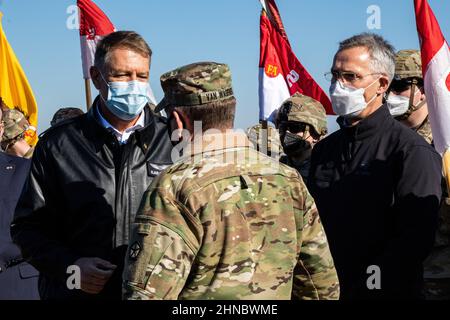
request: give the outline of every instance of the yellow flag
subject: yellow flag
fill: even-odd
[[[34,146],[37,142],[37,136],[36,132],[38,116],[38,110],[36,101],[34,95],[23,70],[14,52],[8,42],[3,30],[1,20],[3,15],[0,11],[0,98],[5,106],[11,109],[15,108],[21,111],[29,121],[30,127],[25,134],[25,139],[30,145]]]

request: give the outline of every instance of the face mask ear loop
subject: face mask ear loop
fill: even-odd
[[[414,79],[412,84],[411,87],[411,94],[410,99],[409,110],[408,108],[409,115],[414,112],[420,109],[426,102],[426,100],[421,101],[418,105],[415,106],[414,103],[414,99],[416,95],[417,94],[416,89],[420,91],[419,87],[417,85],[417,80]]]
[[[413,105],[411,106],[412,112],[413,112],[420,109],[426,102],[426,99],[420,102],[415,106]],[[416,85],[416,87],[418,91],[419,92],[420,92],[420,88]],[[417,93],[416,91],[414,94],[414,98]]]
[[[417,85],[417,80],[414,79],[412,82],[410,90],[412,90],[411,91],[408,110],[402,115],[396,118],[397,119],[401,121],[408,119],[412,113],[421,108],[426,102],[426,100],[422,101],[416,106],[413,104],[416,93],[416,89],[420,90]]]
[[[376,92],[373,97],[367,102],[366,103],[366,107],[374,100],[375,100],[378,95]],[[378,78],[368,86],[363,90],[366,90],[378,81],[381,77]]]
[[[102,73],[103,72],[99,72],[102,79],[109,88],[109,84],[104,77]]]
[[[99,71],[100,75],[102,79],[108,87],[109,89],[110,85],[109,84],[105,79],[102,73],[102,72]],[[107,99],[105,99],[102,95],[100,91],[99,90],[99,95],[105,104],[106,104]]]

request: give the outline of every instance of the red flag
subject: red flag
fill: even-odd
[[[89,68],[93,65],[96,47],[97,43],[105,36],[115,31],[115,28],[106,15],[90,0],[77,0],[77,5],[79,9],[80,37],[82,58],[83,70],[83,75],[85,79],[90,79]]]
[[[437,21],[427,1],[425,0],[414,0],[415,8],[417,28],[421,45],[422,65],[425,91],[426,95],[434,143],[437,151],[442,155],[450,146],[450,50]]]
[[[447,183],[448,188],[450,191],[450,51],[449,46],[444,37],[435,16],[426,0],[414,0],[417,28],[421,45],[422,65],[423,70],[424,86],[427,99],[427,103],[435,148],[443,157],[443,168]]]
[[[326,110],[327,114],[334,114],[329,98],[299,61],[293,52],[284,29],[279,12],[274,0],[261,0],[263,7],[260,20],[260,62],[259,66],[260,70],[259,80],[260,120],[273,120],[274,111],[280,107],[283,101],[295,93],[298,92],[311,97],[321,102]]]

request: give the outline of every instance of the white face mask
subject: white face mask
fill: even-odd
[[[390,112],[392,116],[396,117],[404,114],[408,111],[409,107],[410,99],[411,98],[403,96],[390,93],[388,97],[387,102],[386,100]],[[414,95],[414,97],[420,92],[418,89]]]
[[[378,81],[382,77],[379,77],[369,85],[367,87],[358,89],[356,88],[343,85],[340,81],[334,81],[331,85],[329,91],[331,99],[333,110],[337,115],[342,116],[349,118],[356,117],[377,97],[377,93],[366,103],[364,95],[366,89],[368,88]]]

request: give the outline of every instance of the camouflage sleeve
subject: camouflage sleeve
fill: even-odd
[[[293,298],[308,300],[313,300],[317,299],[324,300],[339,300],[340,290],[337,274],[332,256],[329,249],[328,243],[314,200],[305,187],[303,193],[304,205],[302,210],[298,209],[296,214],[300,215],[303,221],[298,228],[298,237],[301,241],[300,253],[297,265],[294,271],[293,294]]]
[[[169,196],[156,188],[153,192],[149,190],[145,194],[132,229],[129,248],[126,257],[123,278],[123,299],[128,300],[159,300],[163,299],[176,300],[183,288],[190,271],[192,263],[198,250],[199,245],[191,235],[189,225],[185,220],[182,211],[186,209]]]

